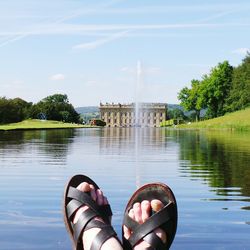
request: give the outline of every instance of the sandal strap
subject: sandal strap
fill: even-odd
[[[174,204],[171,202],[168,204],[162,209],[158,212],[154,214],[146,221],[142,224],[138,224],[135,228],[129,228],[135,233],[132,233],[132,234],[128,240],[132,246],[133,247],[141,240],[150,233],[161,226],[162,225],[169,222],[171,219],[171,210],[175,209],[174,208]]]
[[[72,221],[75,214],[78,209],[84,205],[80,202],[76,200],[72,200],[67,204],[66,208],[67,212],[67,215],[70,221]]]
[[[90,250],[100,250],[102,246],[108,239],[112,237],[116,237],[116,234],[112,227],[109,225],[105,225],[102,229],[96,236],[93,240],[92,244],[91,245]]]
[[[88,223],[98,215],[92,210],[90,209],[85,210],[87,211],[82,212],[78,219],[77,223],[76,223],[72,225],[74,234],[74,238],[75,242],[81,241],[81,236],[85,229]]]
[[[166,244],[164,244],[162,240],[153,232],[151,232],[151,233],[144,237],[143,240],[147,242],[151,247],[151,249],[164,250],[166,249]]]
[[[129,216],[127,215],[128,216],[124,216],[123,225],[125,225],[127,228],[132,229],[133,229],[139,226],[139,223],[134,220]],[[129,208],[128,211],[130,210]]]
[[[100,206],[94,201],[93,200],[87,192],[83,192],[71,186],[72,187],[69,187],[68,195],[67,197],[71,199],[75,200],[81,203],[83,204],[81,205],[86,205],[89,207],[102,217],[105,221],[105,222],[109,221],[109,219],[108,217],[112,216],[112,213],[111,208],[109,204]],[[70,215],[72,216],[76,210],[80,207],[78,207],[75,202],[75,209],[71,208],[70,211]]]
[[[82,244],[82,236],[83,232],[89,229],[94,228],[100,228],[101,230],[96,236],[92,243],[91,250],[99,250],[105,241],[110,238],[117,235],[116,234],[112,227],[100,221],[93,219],[98,216],[102,218],[106,223],[110,223],[109,220],[109,216],[112,216],[112,212],[109,204],[100,206],[92,199],[89,193],[81,191],[71,186],[69,188],[67,198],[71,199],[68,203],[66,208],[67,210],[67,215],[71,222],[75,214],[79,208],[85,205],[89,208],[82,212],[76,224],[71,223],[73,230],[73,235],[75,243],[78,249]]]

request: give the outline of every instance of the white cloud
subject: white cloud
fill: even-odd
[[[233,54],[246,55],[248,51],[249,53],[250,51],[250,49],[248,48],[239,48],[232,51]]]
[[[51,76],[50,77],[49,79],[53,81],[61,81],[65,79],[65,75],[58,73],[60,74],[56,74]]]

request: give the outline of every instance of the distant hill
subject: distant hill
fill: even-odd
[[[184,111],[183,107],[178,104],[167,104],[168,109],[179,109],[183,111]]]
[[[83,114],[94,113],[99,112],[99,107],[97,106],[86,106],[84,107],[79,107],[75,108],[76,112],[80,113],[78,114]]]

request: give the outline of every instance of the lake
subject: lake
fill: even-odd
[[[0,132],[0,249],[8,250],[31,249],[71,249],[71,243],[63,223],[61,208],[64,186],[69,177],[78,173],[87,175],[94,179],[108,197],[113,210],[113,224],[120,237],[123,212],[127,201],[137,187],[148,182],[160,181],[169,185],[175,193],[178,205],[179,216],[177,234],[171,249],[250,249],[250,133],[242,133],[227,131],[216,132],[211,131],[170,130],[162,128],[114,128],[94,129],[73,129]]]

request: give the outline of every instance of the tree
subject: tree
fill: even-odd
[[[73,122],[78,123],[80,120],[80,116],[75,110],[72,104],[70,104],[67,95],[59,94],[54,94],[43,99],[39,102],[37,104],[33,105],[31,112],[32,118],[38,118],[38,115],[42,113],[46,115],[47,119],[52,120],[62,121],[69,122]]]
[[[195,111],[196,115],[196,120],[197,122],[200,118],[200,112],[203,107],[203,99],[201,93],[201,89],[202,83],[198,80],[192,80],[191,83],[191,88],[184,87],[179,93],[178,95],[178,99],[181,100],[181,107],[182,105],[184,109],[188,111]]]
[[[242,64],[237,67],[233,69],[232,85],[227,98],[226,101],[226,111],[232,112],[234,111],[243,109],[250,105],[250,54],[249,52],[243,60]]]
[[[68,104],[69,102],[68,98],[66,94],[53,94],[55,95],[51,95],[47,97],[45,97],[42,101],[44,102],[53,103],[60,104],[58,103]]]
[[[208,110],[206,115],[210,118],[212,118],[220,116],[225,114],[226,110],[225,105],[226,99],[228,96],[229,91],[231,87],[232,82],[232,78],[233,68],[229,63],[228,61],[224,61],[223,63],[219,63],[216,67],[212,68],[211,72],[210,72],[209,76],[205,76],[202,82],[202,87],[201,91],[202,101],[204,104],[205,102],[208,109]]]
[[[173,108],[175,109],[169,109],[167,112],[167,118],[170,119],[185,119],[187,118],[182,110],[177,108]]]
[[[14,107],[18,110],[16,112],[17,120],[20,121],[21,121],[25,119],[29,118],[29,114],[31,106],[32,106],[32,102],[28,102],[22,99],[17,97],[17,98],[12,99],[11,102],[12,102]]]
[[[0,123],[4,124],[9,123],[19,122],[28,117],[29,113],[29,110],[32,104],[25,101],[20,98],[10,99],[8,99],[4,97],[3,97],[1,98],[0,99]]]

